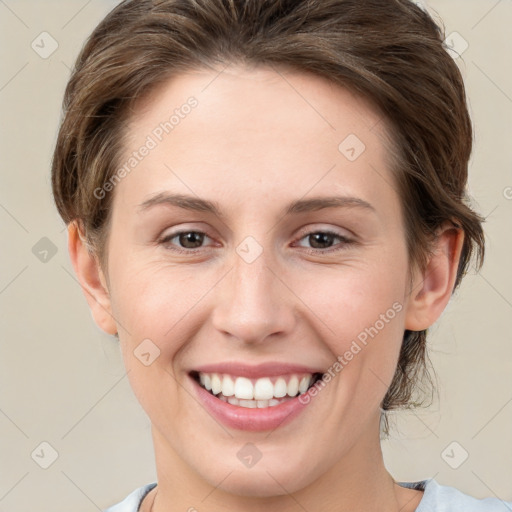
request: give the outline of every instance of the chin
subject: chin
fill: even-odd
[[[287,478],[281,478],[279,474],[271,473],[271,476],[263,470],[256,471],[252,470],[237,470],[230,475],[219,487],[221,489],[230,494],[246,497],[253,497],[266,498],[276,496],[284,495],[290,492],[294,492],[298,489],[289,489],[290,483]]]
[[[203,476],[210,484],[218,489],[230,494],[243,497],[254,497],[265,498],[285,495],[299,491],[314,481],[315,477],[311,472],[305,473],[304,468],[300,465],[287,466],[284,458],[274,464],[269,464],[263,465],[261,461],[251,468],[241,469],[238,467],[232,468],[226,471],[225,475],[229,475],[223,481],[218,471],[213,471],[207,479],[205,474]],[[219,479],[221,482],[219,486]]]

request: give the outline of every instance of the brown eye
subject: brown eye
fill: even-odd
[[[334,242],[336,236],[332,234],[323,232],[319,232],[317,233],[313,233],[308,235],[308,240],[313,248],[322,249],[326,248],[331,247]]]
[[[204,239],[204,234],[196,232],[183,232],[178,235],[178,239],[180,244],[180,246],[191,249],[199,247],[202,243]]]
[[[169,234],[158,242],[171,250],[182,253],[191,252],[201,248],[205,238],[209,238],[205,233],[198,231],[181,231]]]
[[[316,231],[305,234],[299,241],[306,240],[310,245],[311,250],[307,252],[316,253],[324,253],[342,250],[351,244],[355,243],[354,241],[342,235],[332,231]],[[340,241],[339,243],[335,243],[336,240]],[[303,245],[299,244],[299,246],[304,247]]]

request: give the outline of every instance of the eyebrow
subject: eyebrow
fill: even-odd
[[[343,208],[355,208],[369,211],[376,213],[375,208],[369,203],[361,198],[348,196],[329,196],[325,197],[315,197],[297,200],[289,204],[283,211],[283,215],[286,215],[317,211],[328,208],[342,207]],[[142,212],[158,205],[175,206],[186,210],[211,213],[220,218],[225,218],[217,202],[182,194],[171,194],[162,192],[146,200],[139,205],[138,209]]]

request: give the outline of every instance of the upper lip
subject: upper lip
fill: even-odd
[[[290,374],[303,374],[308,373],[312,374],[319,373],[323,373],[323,369],[314,368],[310,366],[278,362],[273,362],[263,363],[256,365],[250,365],[245,363],[231,361],[205,365],[196,368],[192,371],[203,373],[211,373],[226,374],[250,378],[272,377]]]

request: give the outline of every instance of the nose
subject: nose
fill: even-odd
[[[212,317],[213,326],[225,335],[250,345],[260,344],[277,336],[282,337],[293,331],[295,320],[294,295],[282,279],[280,273],[266,256],[265,250],[255,260],[249,263],[235,253],[233,267],[218,286],[215,306]]]

